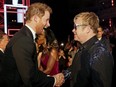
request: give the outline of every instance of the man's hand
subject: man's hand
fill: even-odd
[[[55,82],[54,86],[58,86],[57,87],[61,86],[64,82],[65,80],[64,79],[64,75],[61,73],[57,74],[53,76],[55,78]]]

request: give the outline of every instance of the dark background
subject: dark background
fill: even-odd
[[[41,2],[43,2],[47,4],[52,8],[53,12],[53,14],[51,16],[50,22],[51,26],[50,27],[53,31],[54,32],[56,37],[58,40],[59,41],[67,41],[69,35],[71,40],[72,38],[73,40],[73,35],[72,31],[73,27],[73,19],[75,15],[81,12],[86,11],[90,11],[94,12],[99,16],[100,20],[100,24],[103,28],[107,28],[109,29],[116,26],[116,0],[113,0],[114,1],[114,5],[112,8],[111,2],[112,0],[30,0],[30,3]],[[109,19],[113,20],[112,21],[112,26],[109,26]],[[6,3],[9,4],[13,1],[11,0],[6,0]],[[16,17],[10,17],[9,20],[12,18],[12,19]],[[19,2],[20,4],[22,0],[19,0]],[[13,25],[15,25],[14,23]]]

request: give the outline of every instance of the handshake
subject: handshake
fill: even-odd
[[[70,78],[71,72],[68,70],[63,70],[62,72],[57,74],[53,76],[55,79],[55,84],[54,85],[58,87],[62,85],[65,81],[66,80]]]

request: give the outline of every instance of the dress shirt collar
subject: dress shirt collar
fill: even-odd
[[[4,54],[4,51],[1,47],[0,49]]]
[[[36,35],[36,33],[31,27],[26,24],[24,25],[27,26],[32,33],[34,41],[35,41]]]
[[[97,39],[100,40],[103,38],[101,37],[99,38]]]

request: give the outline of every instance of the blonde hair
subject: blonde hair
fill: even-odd
[[[99,26],[99,19],[97,15],[93,12],[83,12],[78,14],[74,17],[74,21],[75,21],[79,18],[83,19],[82,20],[82,23],[85,25],[90,25],[91,27],[92,30],[93,28],[93,32],[96,33],[97,33],[97,29]]]
[[[26,22],[28,19],[29,21],[31,17],[35,15],[38,15],[40,17],[44,16],[45,12],[46,11],[50,11],[48,12],[52,13],[52,9],[47,5],[43,3],[34,3],[32,4],[31,4],[26,13]]]

